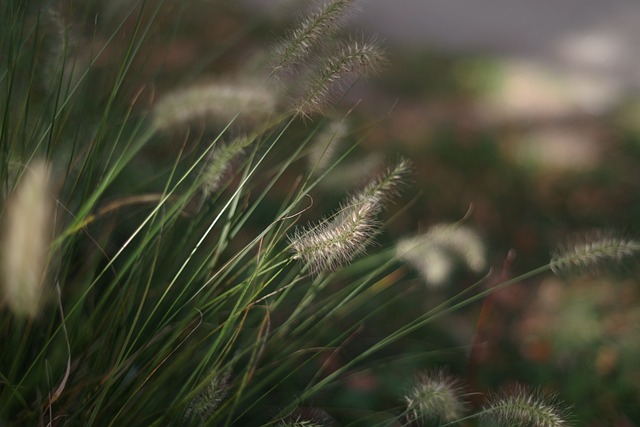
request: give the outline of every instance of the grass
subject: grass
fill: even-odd
[[[232,43],[191,64],[185,78],[169,83],[171,56],[154,47],[179,42],[183,20],[197,3],[164,1],[60,3],[13,0],[2,5],[0,99],[2,103],[0,175],[3,201],[0,387],[0,425],[332,425],[332,414],[346,425],[403,425],[440,419],[421,412],[431,407],[428,374],[420,376],[415,393],[375,409],[323,407],[350,380],[391,360],[398,366],[415,364],[413,355],[393,352],[399,342],[502,289],[547,272],[636,256],[637,241],[608,236],[602,242],[558,253],[550,262],[514,278],[498,277],[488,269],[480,238],[466,225],[439,226],[397,247],[384,228],[398,218],[416,190],[410,186],[410,161],[395,159],[362,178],[364,185],[331,189],[342,201],[325,210],[316,201],[332,177],[365,162],[358,155],[358,144],[368,137],[367,125],[353,128],[351,122],[365,122],[342,97],[357,81],[378,71],[385,58],[376,42],[350,39],[343,34],[343,15],[351,2],[334,0],[321,5],[269,51],[232,76],[204,72],[223,62],[255,24],[240,25],[232,31]],[[368,326],[388,323],[389,311],[411,299],[410,252],[421,248],[429,250],[426,280],[446,281],[449,271],[469,269],[474,283],[387,330],[370,333]],[[550,425],[564,425],[564,419],[554,412],[555,406],[523,388],[491,398],[489,406],[461,404],[441,418],[440,423],[474,423],[496,413],[509,422],[520,415],[513,405],[523,406],[530,419],[546,415]],[[439,386],[451,387],[437,397],[466,400],[459,382],[438,371]],[[414,359],[428,359],[432,355],[422,349]],[[388,245],[373,245],[378,236]]]

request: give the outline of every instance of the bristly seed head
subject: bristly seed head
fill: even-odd
[[[618,266],[623,262],[637,256],[640,251],[640,241],[619,236],[614,233],[605,231],[600,231],[573,241],[565,245],[556,251],[552,257],[550,264],[552,271],[556,274],[560,274],[564,272],[582,272],[586,270],[598,270],[608,266]]]
[[[406,405],[405,416],[409,422],[427,426],[453,422],[461,418],[466,410],[467,405],[462,396],[463,389],[461,381],[441,370],[437,370],[418,374],[413,385],[403,397]]]
[[[216,375],[213,378],[205,387],[190,403],[185,413],[185,418],[192,418],[197,415],[204,422],[213,415],[227,396],[230,387],[231,371],[224,371]]]
[[[365,252],[373,237],[377,233],[379,223],[376,217],[388,199],[397,193],[398,189],[404,182],[410,170],[410,164],[405,160],[401,160],[396,166],[365,187],[361,192],[349,198],[336,214],[314,226],[297,231],[290,238],[291,249],[294,253],[294,259],[299,259],[308,264],[311,272],[316,274],[325,271],[333,271],[349,263],[359,255]]]
[[[274,73],[278,76],[296,66],[298,66],[302,63],[311,55],[318,50],[318,46],[323,45],[326,40],[330,40],[332,36],[339,28],[348,10],[356,0],[330,0],[323,3],[315,10],[308,15],[290,34],[288,39],[276,48],[273,64]]]
[[[571,425],[567,409],[560,403],[554,394],[544,394],[538,391],[531,391],[523,387],[518,387],[512,391],[504,390],[492,396],[482,410],[481,417],[488,424],[502,426],[543,427],[565,427]]]
[[[294,109],[300,114],[306,116],[319,111],[334,98],[342,94],[343,89],[354,83],[359,78],[363,78],[375,74],[385,62],[385,56],[381,48],[374,42],[364,42],[353,40],[347,43],[340,45],[336,53],[324,58],[316,70],[312,72],[308,82],[305,86],[305,93],[294,102]]]

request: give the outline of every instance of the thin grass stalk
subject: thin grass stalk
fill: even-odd
[[[34,152],[28,160],[32,160],[36,150],[44,143],[45,139],[50,138],[50,133],[53,128],[53,124],[67,108],[73,96],[88,75],[91,68],[98,60],[112,42],[123,27],[127,20],[141,3],[146,3],[147,0],[136,0],[135,4],[131,7],[121,22],[116,26],[111,34],[107,39],[101,49],[99,49],[95,57],[90,60],[89,65],[83,74],[79,78],[77,83],[69,92],[69,94],[56,111],[43,132],[35,147]],[[109,108],[106,108],[103,115],[103,119],[99,125],[99,129],[104,129],[106,126],[106,120],[115,99],[114,90],[108,104]],[[120,69],[120,81],[119,86],[123,83],[126,72]],[[138,15],[138,26],[142,15]],[[165,0],[161,0],[161,4],[164,3]]]
[[[122,255],[124,251],[134,239],[155,216],[164,205],[176,189],[179,184],[186,180],[189,175],[195,169],[196,165],[194,164],[181,178],[169,193],[164,197],[147,217],[143,221],[137,228],[125,243],[109,261],[106,265],[80,296],[78,302],[75,303],[68,312],[66,316],[71,316],[80,306],[87,296],[102,277],[103,275],[107,273],[117,259]],[[62,330],[60,325],[51,335],[41,350],[36,356],[30,366],[26,371],[23,378],[26,378],[38,362],[57,335]],[[52,243],[54,247],[62,241],[65,234]],[[149,132],[145,135],[149,138],[153,132]],[[98,189],[95,193],[100,193],[105,189]],[[22,384],[22,380],[17,385],[19,386]],[[142,329],[146,327],[147,321]],[[103,185],[106,189],[107,184]],[[123,166],[119,167],[121,171]],[[73,230],[73,226],[69,227]],[[97,200],[97,195],[94,200]],[[140,252],[143,249],[139,248]]]
[[[363,352],[326,377],[313,387],[302,394],[300,398],[304,400],[332,381],[345,371],[363,359],[371,355],[421,327],[446,314],[457,310],[485,297],[490,294],[512,285],[550,270],[550,265],[546,264],[489,289],[481,292],[458,303],[452,304],[450,300],[446,301],[413,321],[398,331],[390,335]],[[473,287],[479,285],[482,281],[476,283]]]
[[[168,294],[169,291],[174,285],[192,258],[195,253],[200,247],[206,238],[211,232],[213,228],[218,222],[224,213],[230,206],[234,198],[241,193],[250,177],[252,177],[269,152],[271,151],[286,129],[289,127],[293,120],[292,118],[278,136],[247,174],[246,179],[241,182],[230,199],[225,204],[218,215],[213,219],[192,250],[185,261],[167,287],[163,294],[159,303],[160,304]],[[196,291],[190,300],[196,297],[207,285],[211,280],[210,278],[198,291]],[[161,322],[164,322],[167,316],[164,316]],[[156,312],[157,306],[153,311],[152,315]],[[213,280],[218,273],[217,273],[212,276]]]
[[[135,261],[139,256],[146,249],[147,245],[155,239],[159,243],[160,239],[156,237],[160,230],[168,225],[168,221],[160,219],[158,231],[154,230],[154,223],[158,215],[151,218],[146,234],[137,249],[122,269],[120,275],[124,276],[125,272],[129,271],[133,272],[142,270],[133,268]],[[133,349],[141,335],[143,327],[135,340],[131,343],[131,347],[127,350],[127,346],[135,330],[136,324],[145,302],[145,298],[142,298],[139,303],[134,322],[130,324],[125,340],[118,355],[113,363],[113,371],[117,371],[118,367],[126,357]],[[181,157],[179,154],[176,159],[172,170],[166,182],[163,194],[167,194],[170,190],[171,183]],[[101,389],[101,395],[99,398],[99,403],[105,399],[113,377],[109,376]],[[155,268],[151,269],[144,294],[147,295]],[[174,213],[173,218],[176,218],[181,204],[176,204],[173,209]],[[107,303],[110,299],[107,294],[103,297],[102,302]],[[157,260],[157,251],[153,259],[153,264],[154,268]],[[121,281],[116,277],[115,283],[119,283]],[[131,268],[127,268],[130,264]],[[137,279],[134,283],[138,283]],[[98,308],[97,312],[101,312]],[[109,319],[109,316],[104,317]]]
[[[367,276],[361,279],[359,284],[355,283],[351,286],[329,296],[318,304],[319,307],[312,313],[306,316],[303,322],[295,325],[296,316],[290,315],[286,322],[278,331],[279,337],[284,337],[284,335],[302,336],[308,331],[334,317],[338,310],[335,310],[335,306],[341,304],[345,298],[343,294],[351,293],[350,288],[367,286],[370,282],[390,265],[392,261],[387,258],[387,262],[377,268]],[[317,280],[323,278],[320,275],[312,284],[307,292],[308,293],[318,285],[315,285]],[[326,278],[328,282],[332,277],[337,276],[335,272]],[[291,323],[294,328],[284,327]]]
[[[206,270],[208,274],[212,273],[223,251],[226,249],[229,242],[232,225],[232,221],[235,215],[240,199],[243,194],[242,192],[235,192],[231,199],[232,203],[227,210],[227,220],[225,222],[221,231],[221,235],[219,239],[213,256]],[[254,151],[248,163],[249,167],[245,168],[240,180],[242,182],[248,182],[251,162],[256,152]]]

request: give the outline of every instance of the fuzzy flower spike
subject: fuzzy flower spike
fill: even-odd
[[[561,247],[553,254],[550,265],[554,273],[558,275],[565,273],[580,273],[591,270],[599,271],[605,267],[618,266],[623,262],[636,257],[640,252],[640,241],[622,237],[611,232],[601,231],[572,241]]]
[[[33,318],[37,315],[45,296],[44,280],[49,260],[49,250],[53,221],[53,202],[49,192],[50,176],[48,164],[42,162],[33,162],[28,168],[14,193],[7,201],[4,215],[1,251],[1,299],[16,316]]]
[[[503,391],[492,396],[481,412],[482,425],[501,426],[546,427],[565,427],[571,425],[566,408],[560,403],[555,395],[546,395],[537,391],[531,391],[524,387],[519,387],[512,391]]]
[[[322,3],[304,19],[300,23],[290,34],[287,40],[280,45],[275,51],[274,72],[278,75],[289,70],[305,61],[311,54],[337,31],[344,18],[346,13],[355,0],[332,0]]]
[[[461,418],[467,408],[467,404],[463,399],[463,390],[461,382],[447,373],[443,370],[436,370],[429,372],[419,373],[413,385],[404,396],[406,407],[405,416],[407,420],[424,426],[439,425],[456,421]]]
[[[308,264],[311,271],[316,274],[325,271],[333,271],[349,263],[358,256],[364,253],[367,247],[378,230],[379,223],[376,217],[388,199],[397,193],[399,187],[405,180],[410,171],[410,166],[407,161],[402,160],[364,188],[361,192],[351,197],[342,206],[337,213],[316,225],[301,230],[297,230],[290,239],[291,249],[294,253],[294,259],[298,259]]]
[[[458,224],[442,224],[431,227],[425,234],[400,240],[397,245],[397,252],[399,257],[408,262],[421,273],[429,287],[436,288],[445,284],[450,278],[457,264],[463,265],[474,273],[480,273],[487,267],[485,244],[477,233],[470,227]]]
[[[306,116],[320,111],[329,103],[343,94],[345,89],[354,83],[358,78],[365,78],[377,73],[385,62],[385,54],[375,41],[364,41],[352,40],[338,46],[335,53],[323,59],[320,64],[307,78],[304,94],[294,101],[294,108],[299,114]]]
[[[153,107],[152,113],[154,126],[159,129],[169,129],[200,121],[224,126],[233,121],[238,124],[250,127],[261,123],[278,110],[278,95],[274,88],[260,82],[248,79],[235,81],[214,81],[173,91],[162,97]]]

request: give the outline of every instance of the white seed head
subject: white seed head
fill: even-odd
[[[544,427],[565,427],[571,425],[567,409],[561,404],[556,396],[551,394],[545,394],[539,391],[532,391],[522,387],[518,387],[512,391],[504,390],[492,396],[482,410],[481,416],[483,424],[503,426]]]
[[[49,192],[50,178],[49,167],[45,162],[36,161],[29,166],[14,193],[7,201],[3,221],[1,264],[2,290],[2,299],[17,316],[36,317],[45,297],[44,281],[48,264],[53,221],[53,200]]]
[[[592,270],[598,270],[610,266],[620,266],[621,263],[637,256],[640,251],[640,241],[632,239],[621,237],[612,232],[606,231],[599,231],[576,239],[564,245],[556,251],[552,257],[550,264],[552,269],[556,274],[560,274],[564,272],[582,272]]]
[[[410,170],[409,162],[402,160],[369,184],[359,193],[351,197],[341,208],[337,213],[315,225],[295,232],[290,238],[291,249],[294,253],[294,259],[299,259],[308,264],[312,273],[318,273],[324,271],[333,271],[347,264],[357,257],[365,252],[367,247],[378,230],[379,223],[376,217],[390,197],[396,194]]]
[[[319,273],[323,271],[333,271],[349,263],[358,256],[364,253],[372,238],[376,234],[379,224],[375,217],[380,210],[380,205],[374,201],[345,205],[334,216],[324,220],[312,227],[296,231],[290,239],[294,258],[301,260],[308,264],[312,273]]]
[[[406,406],[405,415],[408,421],[424,425],[440,425],[444,423],[454,422],[462,417],[466,409],[467,405],[463,398],[461,382],[444,371],[438,370],[431,372],[419,373],[414,383],[404,396],[404,401]]]
[[[213,82],[175,91],[164,96],[153,106],[153,123],[157,128],[164,129],[200,121],[210,122],[219,126],[224,126],[233,121],[247,125],[252,125],[260,123],[276,112],[278,105],[278,96],[276,91],[268,85],[249,80],[247,81],[225,82]]]
[[[320,111],[334,99],[343,94],[345,88],[347,88],[359,78],[367,77],[376,73],[385,61],[385,56],[381,48],[374,42],[364,42],[353,40],[339,46],[335,52],[325,58],[321,58],[321,63],[310,75],[306,84],[304,94],[293,101],[293,107],[299,114],[306,116]]]
[[[322,3],[303,18],[296,28],[291,31],[287,39],[277,46],[274,53],[273,69],[277,76],[289,70],[294,67],[299,66],[331,38],[341,25],[349,9],[356,0],[329,0]]]
[[[441,224],[432,227],[423,235],[400,240],[397,245],[397,253],[400,258],[408,262],[421,273],[428,285],[435,287],[445,284],[455,269],[456,264],[462,264],[472,272],[481,273],[487,266],[485,245],[477,233],[468,226],[458,225]]]

